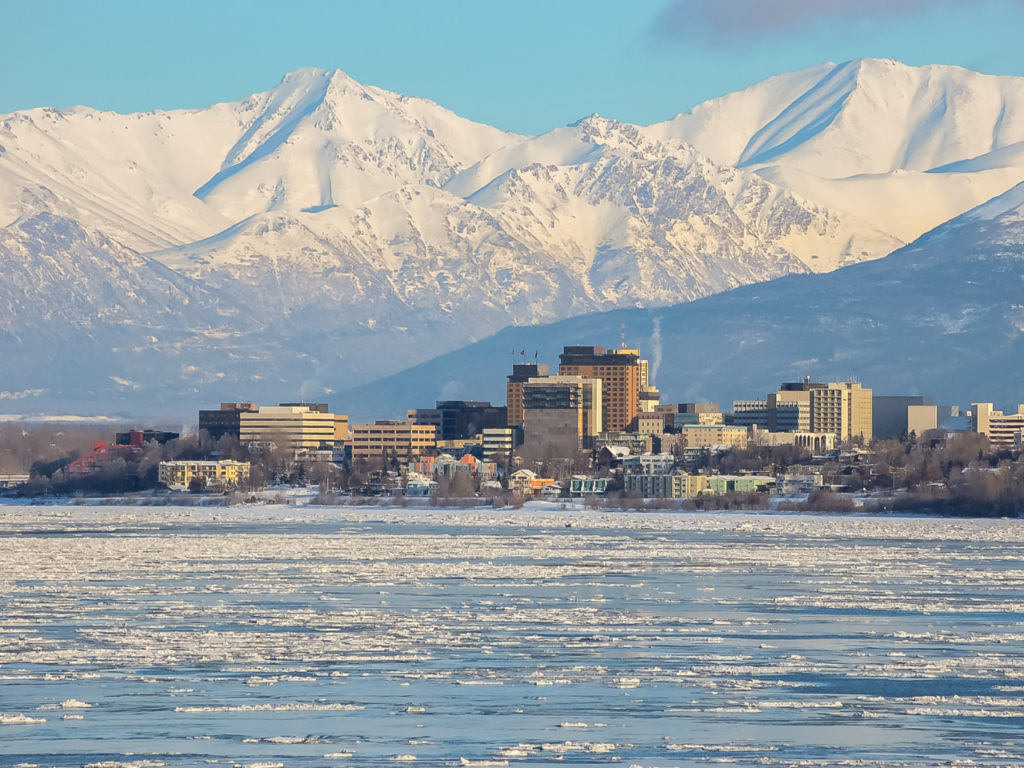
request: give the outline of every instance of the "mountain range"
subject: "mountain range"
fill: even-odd
[[[423,378],[423,372],[516,338],[602,327],[626,310],[636,328],[658,327],[671,339],[676,316],[691,324],[711,307],[729,307],[740,325],[716,343],[714,358],[759,332],[744,298],[797,289],[808,296],[776,307],[779,328],[791,314],[808,337],[817,331],[793,307],[815,306],[817,291],[861,290],[867,303],[884,300],[870,278],[938,258],[951,269],[984,269],[993,263],[937,253],[938,243],[969,240],[978,257],[1014,249],[1013,214],[984,218],[982,205],[1004,194],[1014,201],[1024,177],[1024,78],[986,76],[953,67],[908,67],[893,61],[860,60],[782,75],[697,107],[664,123],[638,127],[594,115],[537,137],[517,136],[461,118],[431,102],[361,85],[339,71],[299,70],[269,92],[205,109],[122,115],[83,108],[30,110],[0,116],[0,382],[3,410],[170,414],[220,400],[345,399],[344,410],[371,415],[375,398],[404,376],[423,385],[418,402],[459,389],[457,378]],[[662,390],[688,392],[716,375],[672,366],[685,344],[664,355]],[[777,361],[829,360],[823,353],[799,357],[792,342],[776,352]],[[903,342],[890,320],[891,341],[878,340],[878,360]],[[846,364],[863,377],[884,367],[865,360]],[[935,297],[940,287],[918,275],[918,294]],[[908,314],[907,339],[924,327]],[[582,343],[609,344],[609,337],[578,339]],[[899,300],[884,312],[912,309]]]

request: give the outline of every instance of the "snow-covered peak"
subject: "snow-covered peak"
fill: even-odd
[[[650,135],[661,138],[673,136],[691,143],[718,163],[759,167],[778,164],[827,178],[843,178],[859,174],[889,173],[898,169],[926,171],[958,161],[976,157],[1024,139],[1024,78],[985,75],[952,66],[936,65],[912,67],[893,60],[859,59],[837,65],[827,64],[770,79],[745,90],[713,100],[671,120],[645,129]]]

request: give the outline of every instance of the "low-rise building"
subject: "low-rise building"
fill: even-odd
[[[224,488],[241,485],[250,476],[250,462],[224,461],[176,461],[160,462],[158,469],[158,482],[170,488],[188,488],[194,478],[202,478],[208,487],[220,487]]]
[[[653,436],[648,434],[620,432],[602,432],[597,435],[595,447],[599,450],[605,447],[618,447],[627,449],[632,454],[636,455],[646,453],[651,453],[653,444]]]
[[[747,448],[748,431],[745,427],[720,425],[687,425],[680,428],[677,438],[676,444],[683,448],[709,448],[719,445],[730,445],[739,449]]]
[[[657,475],[670,473],[676,461],[675,455],[668,453],[657,454],[648,453],[629,457],[623,459],[623,470],[628,473],[637,474]]]
[[[542,478],[530,470],[522,469],[513,473],[509,479],[509,490],[514,494],[522,496],[532,496],[541,491],[544,487],[555,483],[554,478]]]
[[[732,492],[743,493],[766,492],[776,485],[776,477],[747,475],[742,476],[728,475],[713,475],[707,477],[708,488],[712,493],[721,494]]]
[[[353,459],[390,456],[401,458],[420,456],[435,449],[435,427],[431,425],[421,425],[389,420],[379,420],[372,424],[356,425],[352,426],[352,455]]]
[[[94,451],[88,455],[72,461],[67,467],[65,471],[69,479],[79,479],[99,474],[119,460],[128,461],[142,454],[142,449],[135,446],[110,445],[103,441],[94,441]]]
[[[641,434],[661,436],[665,430],[665,414],[653,413],[641,413],[636,419],[637,427],[636,431]]]
[[[608,478],[590,478],[583,476],[574,476],[570,479],[569,486],[569,490],[570,496],[577,498],[592,496],[601,496],[607,493]]]
[[[27,473],[22,474],[0,474],[0,488],[4,489],[15,488],[29,482],[31,476]]]
[[[703,475],[677,473],[673,474],[641,475],[627,475],[623,478],[624,490],[628,493],[638,492],[645,498],[668,498],[691,499],[708,490],[707,477]]]
[[[489,457],[498,453],[508,456],[519,446],[520,441],[518,428],[512,427],[505,428],[491,428],[482,430],[483,457]]]
[[[770,432],[758,427],[751,427],[747,443],[762,446],[772,446],[791,445],[809,450],[815,455],[819,455],[835,449],[839,442],[838,436],[833,433],[789,432]]]
[[[824,488],[823,475],[816,473],[807,473],[803,474],[792,473],[780,475],[776,478],[775,493],[781,495],[809,494]]]

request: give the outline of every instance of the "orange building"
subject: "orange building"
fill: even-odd
[[[647,361],[641,360],[639,349],[618,349],[606,350],[602,347],[587,347],[572,346],[565,347],[560,359],[559,374],[602,379],[602,432],[624,432],[641,412],[640,390],[647,386]]]

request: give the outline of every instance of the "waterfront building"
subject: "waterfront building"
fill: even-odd
[[[626,475],[623,479],[625,493],[639,493],[645,498],[664,498],[691,499],[708,490],[707,477],[703,475],[678,474],[644,474]]]
[[[744,493],[765,492],[776,485],[776,477],[748,475],[712,475],[707,477],[708,490],[713,493],[720,494],[731,492]]]
[[[589,478],[584,476],[576,475],[571,478],[569,482],[569,496],[576,498],[580,498],[592,496],[601,496],[607,493],[608,478]]]
[[[142,454],[141,447],[127,445],[110,445],[103,441],[95,441],[93,451],[86,456],[77,459],[69,463],[65,470],[69,479],[79,479],[99,474],[120,459],[128,461]]]
[[[226,488],[239,485],[250,477],[250,462],[225,461],[168,461],[160,462],[158,468],[158,483],[170,488],[188,488],[194,478],[200,478],[204,480],[207,488],[214,487]]]
[[[513,494],[521,496],[532,496],[540,492],[547,486],[555,484],[555,480],[551,478],[542,478],[530,470],[522,469],[512,473],[509,479],[509,489]]]

